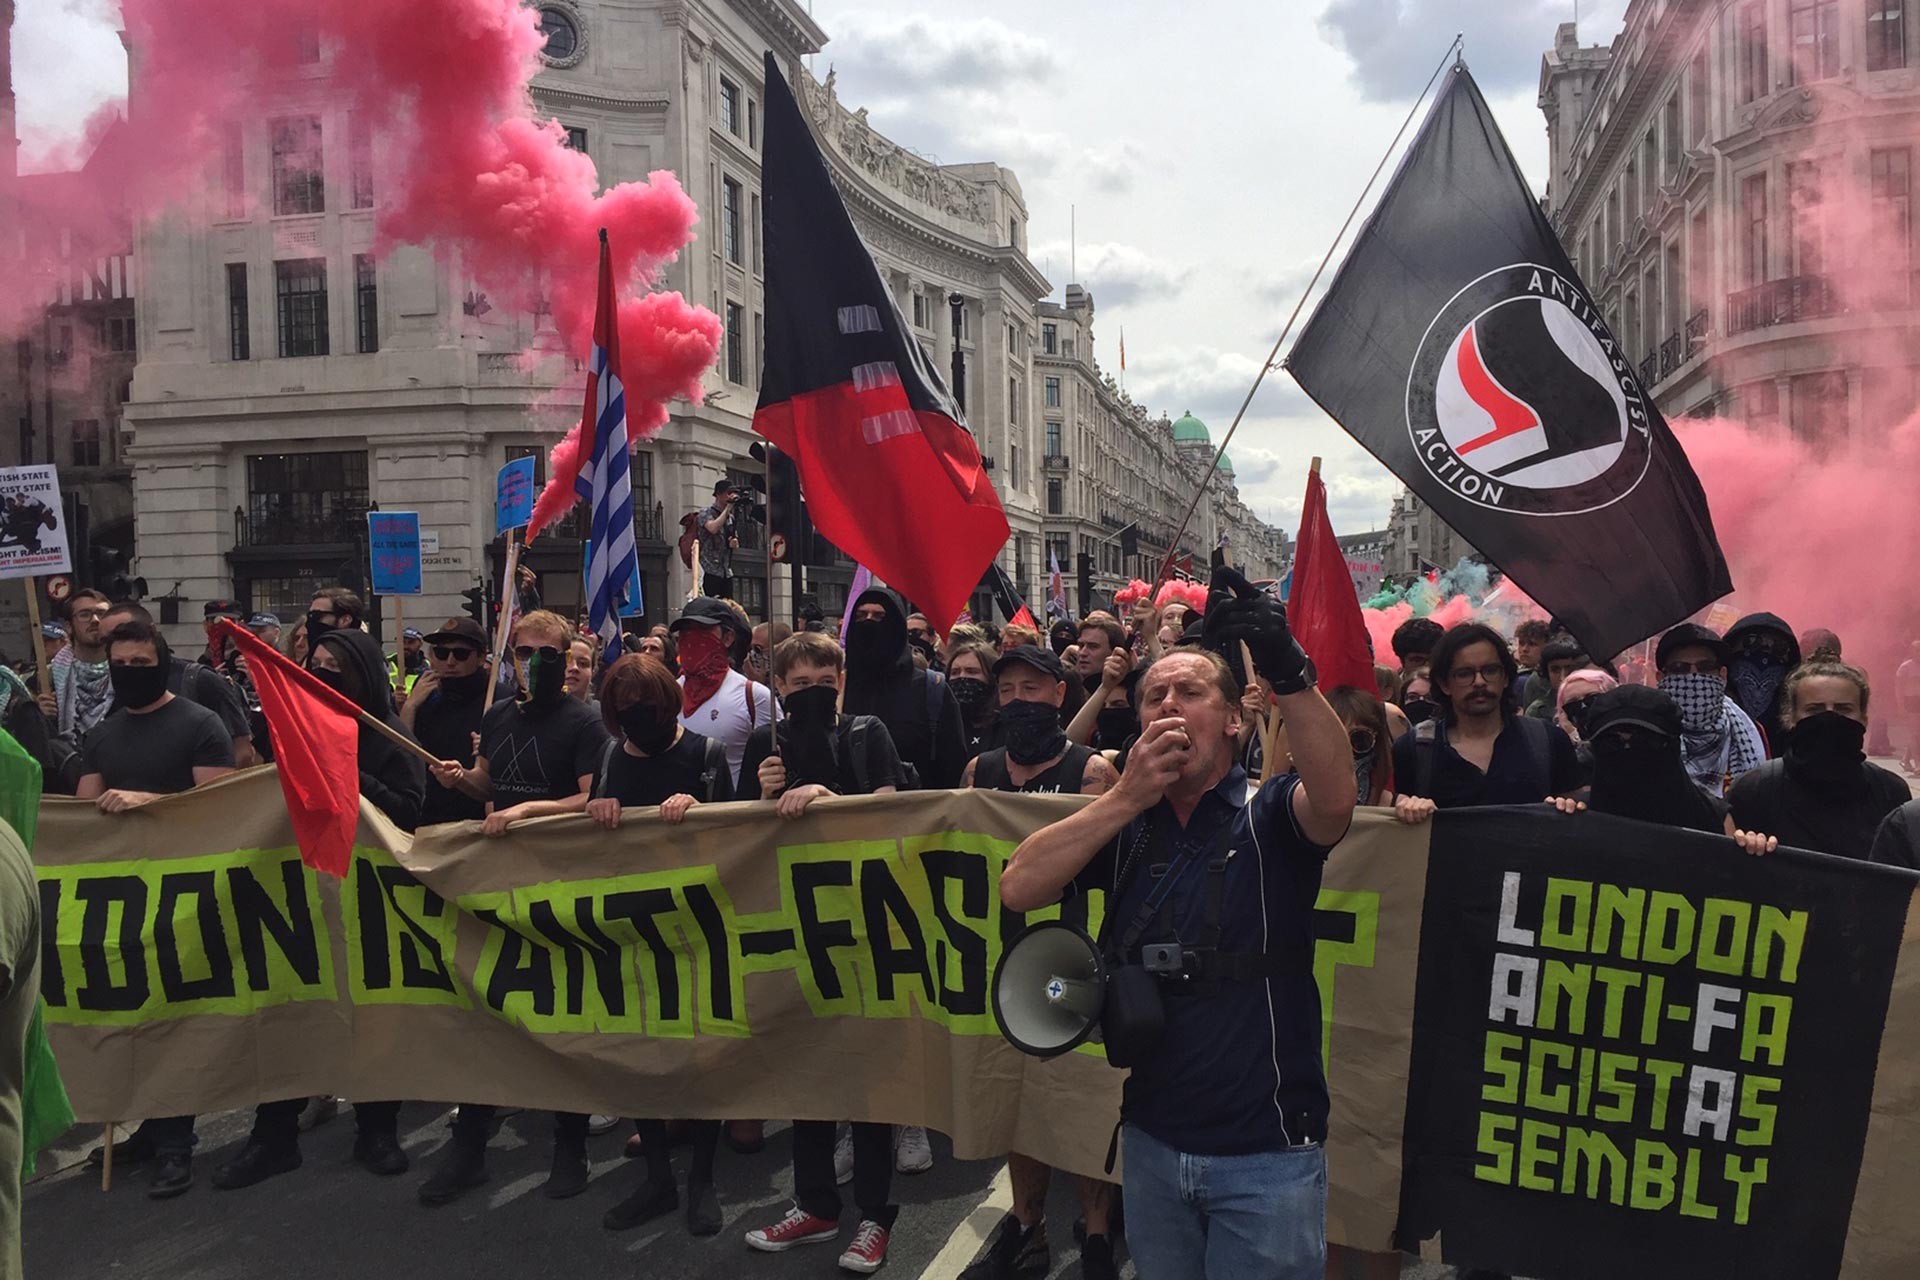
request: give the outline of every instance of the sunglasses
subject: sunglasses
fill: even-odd
[[[516,658],[523,662],[531,660],[534,656],[539,655],[544,662],[550,663],[560,661],[560,652],[555,646],[538,646],[522,645],[515,647],[514,652]]]
[[[1717,674],[1721,668],[1721,664],[1717,659],[1707,658],[1690,662],[1679,660],[1669,661],[1662,669],[1663,674],[1677,676],[1692,674]]]
[[[1364,757],[1373,753],[1377,744],[1376,734],[1371,729],[1357,727],[1349,730],[1349,740],[1352,753],[1357,757]]]
[[[1590,694],[1579,698],[1571,699],[1564,703],[1562,709],[1568,720],[1577,727],[1584,727],[1591,709],[1592,701],[1595,696]]]
[[[465,661],[476,656],[476,651],[472,649],[441,646],[433,646],[432,651],[434,657],[441,661],[451,661],[456,662]]]

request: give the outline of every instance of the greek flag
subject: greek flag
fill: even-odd
[[[575,490],[591,511],[590,546],[584,586],[592,630],[606,641],[619,635],[621,608],[638,608],[640,601],[627,599],[630,583],[638,579],[624,387],[620,376],[617,313],[607,235],[601,230],[598,301],[580,436],[581,465],[575,481]]]

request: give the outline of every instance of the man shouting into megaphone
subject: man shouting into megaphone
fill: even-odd
[[[1312,665],[1288,628],[1284,607],[1229,568],[1215,569],[1200,650],[1176,650],[1149,667],[1138,687],[1141,730],[1117,786],[1074,815],[1037,832],[1020,845],[1000,881],[1003,904],[1020,912],[1042,908],[1076,887],[1109,893],[1102,947],[1112,971],[1104,1016],[1109,1059],[1134,1067],[1123,1098],[1124,1187],[1130,1245],[1141,1274],[1157,1280],[1319,1280],[1324,1271],[1328,1099],[1320,1053],[1321,1008],[1313,976],[1313,911],[1326,852],[1345,835],[1356,801],[1348,731],[1316,688]],[[1242,690],[1221,653],[1238,653],[1241,643],[1276,694],[1296,771],[1253,792],[1237,759]]]

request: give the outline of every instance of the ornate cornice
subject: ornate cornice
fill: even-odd
[[[557,104],[629,112],[662,112],[668,109],[671,100],[665,95],[642,97],[617,97],[571,88],[565,88],[542,85],[536,82],[531,89],[536,100]]]

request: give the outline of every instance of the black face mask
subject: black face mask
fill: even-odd
[[[1016,700],[1000,705],[999,718],[1010,760],[1023,765],[1038,765],[1059,754],[1065,745],[1065,735],[1059,724],[1059,709],[1049,703]]]
[[[679,729],[678,719],[669,718],[663,722],[654,710],[638,703],[619,710],[617,720],[624,736],[635,748],[648,756],[657,756],[672,747]]]
[[[564,660],[559,650],[551,646],[541,646],[526,662],[528,686],[527,702],[530,707],[544,709],[557,704],[564,696],[565,669]]]
[[[781,701],[786,717],[779,730],[781,757],[788,775],[788,788],[817,783],[832,788],[837,780],[835,739],[838,722],[838,691],[829,686],[814,686],[787,694]]]
[[[307,626],[307,638],[310,645],[322,635],[337,628],[331,624],[322,620],[325,617],[335,616],[330,614],[324,615],[315,611],[310,611],[306,616]]]
[[[856,669],[867,671],[885,668],[898,659],[900,652],[899,641],[890,634],[893,630],[887,619],[855,619],[848,628],[845,647],[848,665]]]
[[[483,668],[461,676],[443,677],[438,685],[439,691],[456,700],[467,699],[484,696],[489,673]]]
[[[986,705],[993,691],[991,686],[984,680],[973,677],[950,677],[947,682],[962,710],[964,719],[970,723],[976,719],[982,707]]]
[[[344,696],[351,697],[351,693],[347,688],[343,672],[329,669],[313,667],[308,669],[308,673],[316,680]]]
[[[1416,697],[1405,700],[1402,705],[1402,709],[1411,724],[1418,725],[1435,717],[1438,712],[1438,705],[1433,699]]]
[[[909,636],[909,643],[926,658],[929,669],[938,669],[938,656],[936,648],[931,640],[920,636]]]
[[[1118,749],[1123,746],[1128,736],[1136,731],[1137,719],[1132,707],[1104,707],[1098,714],[1096,725],[1097,740],[1103,749]]]
[[[1722,830],[1720,816],[1686,773],[1677,741],[1664,735],[1635,730],[1630,733],[1604,729],[1587,741],[1595,758],[1589,803],[1593,811],[1664,825],[1717,833]]]
[[[1836,712],[1822,712],[1800,719],[1787,733],[1784,759],[1787,773],[1796,780],[1817,787],[1830,787],[1864,778],[1860,765],[1865,760],[1864,745],[1866,725]]]
[[[109,666],[109,676],[117,706],[137,709],[146,707],[158,701],[167,691],[168,668],[165,664],[148,667],[124,665],[116,663]]]

